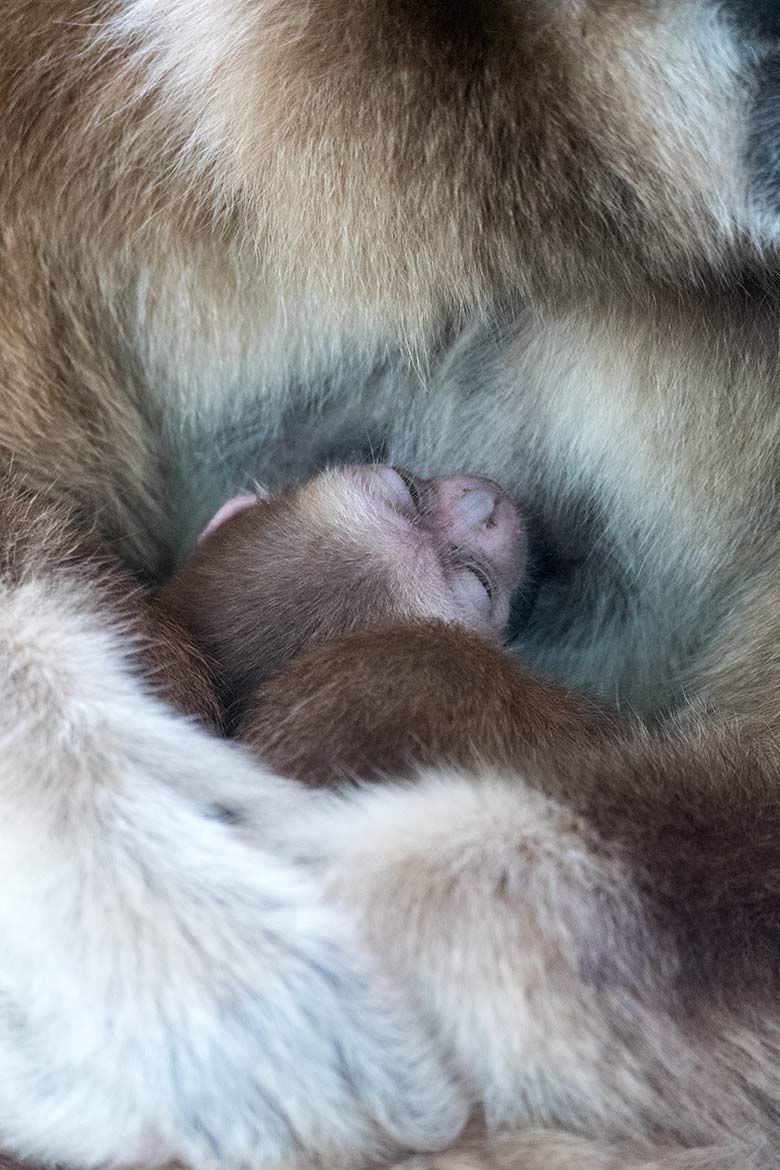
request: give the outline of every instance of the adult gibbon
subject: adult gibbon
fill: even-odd
[[[775,727],[780,678],[780,285],[780,17],[774,3],[703,0],[4,0],[0,76],[0,410],[2,575],[0,615],[0,1144],[10,1155],[82,1167],[182,1160],[194,1167],[363,1166],[370,1158],[449,1148],[424,1164],[462,1168],[773,1167],[780,1091],[780,765]],[[300,788],[175,713],[143,676],[136,649],[148,631],[145,586],[164,577],[220,502],[255,479],[281,487],[327,463],[376,456],[424,475],[468,469],[504,482],[536,520],[535,598],[518,601],[516,657],[538,677],[598,695],[647,722],[623,743],[476,779],[449,765],[402,782],[329,795]]]

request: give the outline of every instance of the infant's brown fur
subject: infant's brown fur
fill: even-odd
[[[189,630],[213,662],[228,722],[235,734],[278,772],[314,785],[412,774],[420,765],[447,762],[469,767],[510,765],[535,752],[568,750],[599,739],[614,728],[606,711],[585,699],[531,677],[509,662],[496,644],[452,621],[426,620],[423,596],[417,613],[404,596],[404,579],[412,576],[414,550],[399,543],[397,575],[389,574],[382,543],[388,518],[379,513],[362,526],[349,512],[359,511],[361,498],[344,495],[354,473],[333,471],[276,498],[258,500],[211,531],[152,604]],[[187,693],[187,671],[177,664],[178,703],[192,708],[197,697]],[[417,481],[417,503],[424,497],[424,481]]]
[[[531,768],[512,776],[495,816],[474,817],[485,790],[452,776],[440,796],[410,785],[398,797],[392,849],[383,818],[360,820],[361,798],[393,800],[392,784],[339,797],[338,856],[353,879],[346,912],[358,915],[373,873],[378,893],[365,918],[450,1044],[465,1042],[464,1073],[495,1128],[542,1124],[587,1133],[590,1142],[513,1134],[426,1165],[752,1168],[753,1138],[778,1139],[777,791],[780,664],[778,480],[780,92],[776,5],[742,0],[361,0],[15,0],[4,5],[0,79],[0,451],[34,489],[56,497],[49,529],[33,531],[37,602],[50,618],[25,659],[17,627],[25,610],[15,560],[31,528],[23,499],[7,525],[2,760],[9,766],[0,855],[12,856],[20,824],[35,827],[2,911],[3,948],[21,967],[8,1035],[12,1149],[88,1166],[137,1162],[150,1133],[161,1131],[197,1165],[365,1165],[375,1124],[403,1149],[441,1139],[442,1129],[408,1126],[410,1066],[368,1045],[361,1063],[342,1059],[387,1006],[350,1008],[367,980],[343,980],[352,956],[323,946],[308,971],[325,971],[321,991],[347,1006],[318,1051],[339,1056],[333,1065],[311,1056],[310,982],[287,1014],[272,1010],[266,964],[302,954],[287,916],[244,918],[249,901],[226,896],[211,847],[185,867],[176,835],[154,853],[155,794],[171,792],[212,744],[151,704],[139,720],[134,685],[116,699],[117,724],[106,723],[81,658],[60,658],[81,628],[111,628],[117,679],[137,656],[136,583],[114,564],[121,601],[87,582],[106,576],[105,558],[74,560],[70,505],[146,580],[160,579],[221,499],[290,460],[301,478],[357,441],[432,472],[473,465],[532,500],[552,550],[521,654],[547,677],[617,697],[658,722],[678,708],[687,727],[674,752],[658,741],[551,768],[547,788]],[[182,924],[182,948],[138,969],[138,922]],[[77,891],[70,944],[53,960],[61,888]],[[39,674],[68,681],[65,725],[40,701]],[[135,914],[118,885],[129,844],[142,882]],[[87,950],[111,977],[67,1003],[67,987],[82,988]],[[158,1094],[169,1070],[201,1059],[201,1077],[178,1077],[171,1098]],[[602,839],[619,820],[622,865],[611,871]],[[237,1008],[217,1035],[204,1022],[224,1007],[226,983]],[[55,868],[54,845],[75,824],[81,836]],[[601,863],[588,867],[594,834],[581,821],[584,783]],[[33,992],[48,986],[51,1000],[36,1032]],[[215,785],[239,755],[220,743]],[[152,815],[126,830],[134,793]],[[535,784],[554,792],[561,808],[542,813]],[[399,1029],[416,1060],[422,1027]],[[226,941],[193,964],[193,942]],[[645,831],[654,792],[668,811]],[[295,1058],[292,1074],[267,1055],[282,1048]],[[459,846],[470,827],[472,868],[464,870]],[[303,1023],[284,1044],[277,1025],[291,1017]],[[753,978],[725,978],[735,954]],[[491,883],[513,863],[514,885]],[[380,1093],[375,1072],[398,1073]],[[196,872],[204,899],[188,898]]]
[[[250,695],[236,734],[276,770],[310,784],[409,776],[421,765],[451,763],[470,768],[482,766],[507,767],[535,753],[567,751],[599,740],[615,729],[606,710],[577,695],[531,677],[484,639],[453,624],[407,621],[337,636],[303,654]]]

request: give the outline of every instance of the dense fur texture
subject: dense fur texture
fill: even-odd
[[[430,619],[456,624],[497,645],[506,637],[515,589],[526,580],[527,527],[513,502],[500,486],[482,477],[450,476],[425,479],[375,463],[327,470],[306,483],[264,499],[248,492],[225,503],[208,525],[194,550],[155,598],[158,613],[185,627],[216,668],[222,700],[233,723],[240,715],[250,693],[287,668],[297,655],[343,634],[387,623]],[[497,652],[492,658],[500,670],[505,665]]]
[[[609,734],[613,723],[607,713],[585,699],[521,673],[485,640],[447,623],[409,622],[384,625],[333,639],[298,658],[252,694],[238,726],[238,735],[278,772],[315,785],[408,776],[420,765],[447,762],[478,770],[485,764],[510,766],[534,752],[586,749],[589,741]]]
[[[427,480],[377,465],[330,470],[273,498],[239,497],[220,510],[189,557],[155,598],[157,613],[173,622],[169,631],[162,625],[153,644],[159,653],[182,626],[207,655],[226,726],[276,772],[314,786],[410,776],[423,764],[455,764],[471,770],[518,766],[546,750],[561,755],[618,734],[618,722],[596,704],[516,669],[499,649],[507,624],[508,599],[527,573],[525,522],[497,484],[465,475]],[[180,693],[169,697],[191,714],[186,663],[175,673]]]
[[[780,1092],[777,871],[778,572],[780,115],[776,8],[734,0],[443,0],[5,0],[0,68],[0,447],[9,477],[0,623],[3,699],[0,714],[0,1142],[13,1153],[87,1167],[180,1157],[195,1166],[363,1165],[370,1158],[451,1146],[470,1106],[488,1126],[429,1166],[715,1169],[775,1164]],[[518,654],[546,678],[595,690],[658,723],[657,736],[476,782],[452,770],[340,795],[301,791],[175,714],[138,665],[137,582],[161,577],[224,498],[256,477],[275,487],[333,459],[374,453],[424,472],[471,468],[508,484],[536,515],[538,600],[518,638]],[[554,1126],[570,1135],[502,1134],[529,1126]],[[241,825],[226,824],[213,802],[240,810]]]

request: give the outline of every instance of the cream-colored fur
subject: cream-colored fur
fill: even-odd
[[[63,500],[141,573],[160,576],[227,495],[253,475],[275,485],[365,442],[424,472],[465,468],[498,476],[523,496],[553,543],[553,564],[518,648],[526,662],[573,685],[587,685],[656,720],[702,712],[764,742],[772,781],[778,671],[772,599],[780,556],[776,519],[780,298],[773,283],[779,222],[770,174],[756,174],[754,126],[769,43],[745,27],[734,4],[668,0],[392,4],[379,0],[8,0],[0,61],[0,454],[27,486]],[[664,891],[648,895],[649,869],[572,809],[578,785],[550,794],[535,774],[479,782],[445,774],[336,801],[298,793],[168,711],[136,681],[121,620],[84,568],[24,548],[30,519],[22,507],[4,529],[0,627],[0,1143],[12,1153],[87,1167],[180,1158],[200,1167],[348,1165],[454,1142],[469,1103],[495,1127],[550,1125],[584,1136],[476,1137],[430,1167],[768,1168],[776,1119],[778,982],[771,960],[775,861],[721,891],[756,933],[756,977],[735,1007],[733,988],[692,981],[686,1016],[667,1010],[686,947],[666,935]],[[643,828],[639,798],[614,761],[606,763],[614,804]],[[754,773],[746,762],[722,818],[728,827],[749,802]],[[696,760],[695,811],[711,799],[708,770]],[[244,828],[223,824],[211,801],[244,811]],[[658,1150],[613,1147],[622,1138],[643,1138]],[[766,851],[761,817],[745,819]]]
[[[347,907],[359,907],[372,945],[387,956],[428,1009],[452,1051],[455,1068],[476,1095],[490,1130],[548,1124],[616,1138],[653,1138],[660,1128],[692,1143],[753,1137],[758,1142],[766,1124],[762,1101],[778,1099],[780,1070],[773,1056],[780,1036],[780,1014],[774,1006],[763,1014],[760,1036],[755,1035],[750,1001],[741,1011],[709,1004],[697,1018],[678,1010],[679,956],[649,918],[639,879],[582,819],[540,792],[531,766],[530,785],[522,777],[469,779],[450,774],[419,777],[413,787],[374,787],[347,798],[335,798],[295,820],[290,855]],[[659,950],[651,972],[638,973],[637,957],[655,945]]]
[[[529,1132],[525,1134],[466,1143],[458,1150],[438,1157],[409,1159],[399,1165],[405,1170],[517,1170],[518,1166],[525,1170],[738,1170],[772,1170],[777,1164],[776,1154],[770,1146],[733,1145],[695,1150],[684,1150],[665,1147],[650,1148],[631,1143],[605,1144],[591,1142],[561,1135]]]
[[[198,1166],[278,1165],[294,1156],[340,1165],[392,1146],[438,1145],[455,1135],[463,1117],[463,1101],[420,1016],[372,963],[354,931],[353,914],[324,906],[315,884],[276,856],[243,844],[212,808],[215,794],[239,811],[248,804],[265,825],[295,815],[297,794],[250,764],[239,752],[184,722],[143,691],[122,660],[121,632],[97,617],[90,593],[32,579],[2,593],[0,645],[10,668],[3,676],[0,769],[0,920],[3,942],[0,982],[0,1134],[5,1147],[26,1157],[90,1166],[184,1160]]]

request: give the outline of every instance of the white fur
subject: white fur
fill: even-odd
[[[89,594],[32,580],[0,598],[0,940],[0,1145],[23,1155],[87,1166],[180,1158],[197,1167],[306,1163],[309,1155],[339,1164],[389,1145],[438,1146],[454,1136],[464,1118],[460,1093],[431,1049],[422,1021],[369,961],[346,912],[325,909],[315,885],[293,866],[242,842],[201,803],[210,790],[239,809],[250,802],[268,824],[291,808],[286,786],[249,764],[240,752],[207,736],[146,695],[123,663],[115,632],[95,620]]]
[[[659,1122],[694,1145],[739,1135],[760,1141],[765,1119],[755,1097],[780,1093],[780,1077],[771,1046],[780,1033],[776,1014],[765,1013],[763,1037],[757,1041],[752,1024],[705,1014],[694,1029],[664,1006],[678,968],[675,955],[648,923],[633,873],[590,835],[585,822],[525,784],[521,776],[469,778],[448,772],[423,774],[412,786],[393,784],[369,787],[318,804],[279,829],[289,837],[278,843],[343,905],[360,910],[373,947],[391,962],[397,976],[426,1006],[454,1054],[455,1068],[471,1086],[491,1129],[549,1124],[614,1139],[655,1138]],[[646,954],[654,954],[651,981],[645,985]]]
[[[659,1014],[648,1016],[632,998],[605,1001],[579,981],[573,960],[583,939],[595,939],[592,894],[614,891],[631,924],[643,924],[625,872],[595,859],[563,812],[517,782],[490,781],[478,791],[458,776],[357,794],[347,801],[304,799],[163,708],[129,676],[115,632],[96,621],[89,594],[32,581],[0,598],[0,1142],[22,1154],[92,1165],[177,1156],[199,1167],[327,1162],[353,1164],[385,1144],[436,1145],[454,1134],[461,1116],[460,1095],[429,1045],[424,1016],[443,1032],[459,1070],[496,1124],[546,1120],[621,1133],[664,1122],[690,1137],[738,1114],[750,1124],[751,1076],[725,1077],[728,1092],[745,1083],[745,1103],[721,1108],[720,1051],[700,1053]],[[263,73],[266,32],[294,40],[314,4],[226,0],[125,0],[106,36],[132,43],[149,92],[155,91],[197,199],[225,208],[239,189],[258,214],[267,193],[279,288],[251,248],[220,257],[221,240],[199,240],[199,255],[157,256],[137,277],[136,354],[169,441],[200,423],[210,439],[216,418],[263,400],[262,440],[277,428],[282,371],[307,373],[343,344],[333,324],[351,265],[364,246],[391,283],[406,271],[393,254],[396,201],[346,247],[355,207],[323,202],[330,175],[314,152],[269,141],[256,88],[275,85]],[[752,450],[773,467],[777,447],[733,373],[676,346],[646,342],[647,325],[616,320],[528,319],[489,411],[485,395],[431,397],[428,420],[416,385],[405,391],[406,413],[386,386],[385,408],[400,415],[395,450],[420,450],[440,471],[462,460],[532,488],[545,476],[549,490],[569,497],[578,486],[597,500],[625,566],[642,577],[642,615],[610,650],[598,621],[589,640],[573,638],[584,680],[612,679],[604,664],[669,682],[681,629],[698,628],[717,593],[717,572],[752,508],[737,495],[718,437],[720,403],[751,413]],[[668,2],[598,65],[605,106],[632,111],[614,165],[634,171],[650,138],[686,180],[670,203],[734,238],[750,217],[741,158],[745,110],[731,87],[737,65],[733,41],[713,6]],[[212,795],[249,813],[262,847],[255,851],[203,807]],[[401,303],[414,286],[415,263],[448,281],[437,249],[413,248]],[[575,41],[584,44],[578,5],[557,5],[550,19],[574,20]],[[673,1083],[672,1104],[648,1098],[647,1068],[662,1089]],[[357,400],[362,379],[344,366],[344,399]],[[200,468],[185,449],[182,479],[198,484]],[[422,214],[403,226],[427,239],[430,226]],[[317,250],[300,223],[309,206]],[[362,297],[356,296],[345,315],[360,320]],[[604,940],[619,958],[627,936]],[[365,176],[344,174],[361,195]],[[326,888],[341,908],[323,906]]]

